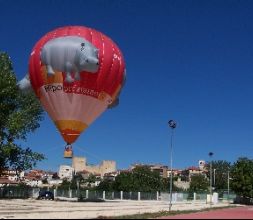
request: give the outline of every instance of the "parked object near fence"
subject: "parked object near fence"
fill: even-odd
[[[47,191],[43,190],[39,192],[39,194],[38,199],[45,200],[54,200],[54,193],[50,192],[52,191]]]
[[[237,204],[252,205],[253,205],[253,198],[247,197],[238,196],[234,199],[234,203]]]

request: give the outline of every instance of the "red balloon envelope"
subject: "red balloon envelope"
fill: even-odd
[[[116,44],[108,37],[101,33],[93,29],[81,26],[67,26],[52,31],[48,33],[39,40],[34,47],[29,60],[29,68],[30,80],[35,93],[50,116],[66,142],[69,144],[73,143],[86,128],[100,115],[105,111],[108,107],[117,97],[123,85],[125,74],[125,64],[123,56]]]

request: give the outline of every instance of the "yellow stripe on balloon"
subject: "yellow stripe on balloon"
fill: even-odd
[[[57,127],[60,131],[69,130],[73,130],[74,132],[77,131],[75,132],[80,132],[80,133],[88,127],[88,125],[80,121],[70,120],[57,120],[59,121],[55,121],[55,123]]]
[[[66,142],[66,143],[70,144],[74,143],[81,133],[83,131],[88,127],[88,125],[82,122],[73,120],[56,120],[55,123],[61,134],[63,138]]]

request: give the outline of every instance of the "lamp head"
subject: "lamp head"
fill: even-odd
[[[176,122],[174,120],[170,120],[168,123],[171,128],[174,129],[176,128]]]

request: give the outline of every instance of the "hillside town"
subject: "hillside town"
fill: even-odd
[[[88,165],[87,158],[83,157],[73,157],[72,161],[72,165],[60,165],[58,172],[48,171],[43,170],[35,169],[28,171],[17,172],[13,170],[7,170],[3,171],[0,177],[0,186],[14,186],[22,183],[32,187],[49,187],[58,186],[62,184],[63,180],[70,181],[74,178],[75,175],[81,175],[84,179],[88,179],[91,175],[95,176],[96,181],[92,184],[97,187],[101,181],[106,179],[111,180],[115,180],[116,176],[123,172],[131,172],[135,168],[139,166],[144,166],[149,167],[151,171],[157,171],[161,177],[167,179],[171,174],[171,170],[168,166],[160,164],[133,164],[127,169],[120,170],[116,168],[116,161],[107,160],[103,160],[100,164],[96,165]],[[198,166],[191,166],[185,169],[172,169],[172,173],[173,177],[177,177],[175,183],[176,186],[182,189],[188,189],[190,184],[191,178],[192,176],[200,174],[206,175],[207,171],[205,165],[205,161],[199,159]]]

